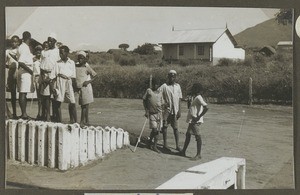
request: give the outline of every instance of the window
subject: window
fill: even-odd
[[[179,55],[182,55],[180,56],[184,55],[184,47],[180,45],[179,48]]]
[[[198,45],[197,52],[198,50],[198,55],[204,55],[204,46],[202,45]]]

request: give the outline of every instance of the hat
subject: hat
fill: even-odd
[[[86,57],[86,52],[82,51],[78,51],[77,53],[77,57],[79,55],[81,55],[85,57]]]
[[[55,38],[53,39],[57,40],[57,36],[56,33],[52,32],[53,33],[50,33],[48,37]]]
[[[174,70],[170,70],[168,74],[175,74],[176,76],[177,72]]]

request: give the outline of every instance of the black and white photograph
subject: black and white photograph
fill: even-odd
[[[294,28],[293,9],[288,8],[196,7],[164,6],[5,6],[5,115],[6,163],[6,189],[95,190],[149,190],[155,192],[167,190],[287,189],[295,189],[293,82],[293,32]]]

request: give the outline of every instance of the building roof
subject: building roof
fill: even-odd
[[[293,42],[291,41],[280,41],[280,43],[279,41],[277,45],[280,46],[292,46],[293,44]]]
[[[160,44],[169,44],[188,43],[215,43],[224,33],[228,33],[227,34],[235,46],[237,45],[237,44],[234,38],[228,29],[221,28],[215,28],[213,29],[207,29],[187,30],[176,30],[171,32],[170,36],[166,40],[159,43]]]

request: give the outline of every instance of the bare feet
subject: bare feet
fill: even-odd
[[[196,156],[190,159],[190,160],[195,161],[202,159],[201,158],[201,156],[200,155],[196,155]]]

